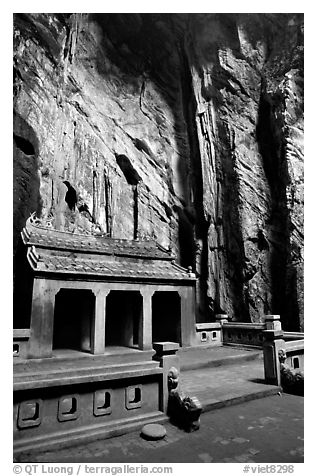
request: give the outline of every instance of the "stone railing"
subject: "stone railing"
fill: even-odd
[[[241,323],[236,322],[232,323],[223,323],[222,328],[222,336],[223,344],[227,345],[234,344],[247,345],[255,347],[261,347],[262,349],[264,339],[263,335],[263,331],[266,329],[265,324],[249,323]]]
[[[265,323],[254,323],[232,322],[228,322],[228,316],[224,314],[220,314],[216,316],[217,321],[221,323],[222,329],[222,343],[225,345],[241,345],[262,348],[264,341],[264,336],[263,332],[266,330],[277,329],[281,329],[280,316],[276,315],[267,315],[265,318]]]
[[[283,339],[286,341],[291,341],[302,340],[304,337],[304,333],[302,332],[285,332],[287,331],[283,332]]]
[[[13,332],[13,356],[16,357],[26,358],[27,355],[28,343],[30,335],[30,329],[14,329]]]
[[[279,315],[269,315],[265,316],[265,323],[254,323],[232,322],[228,322],[228,315],[224,314],[216,314],[216,322],[200,323],[196,323],[196,345],[216,345],[236,345],[249,346],[259,348],[263,348],[264,336],[263,332],[266,330],[281,330],[280,317]],[[302,335],[299,333],[286,333],[286,340],[299,339]]]

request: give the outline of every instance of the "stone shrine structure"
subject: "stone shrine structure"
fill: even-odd
[[[22,232],[22,239],[27,248],[27,258],[33,273],[33,288],[30,329],[29,358],[51,357],[54,349],[71,349],[103,355],[107,346],[133,347],[142,350],[152,349],[152,341],[171,341],[187,346],[193,345],[195,337],[195,275],[176,264],[169,252],[153,241],[123,240],[94,235],[82,235],[59,231],[42,225],[40,221],[31,216]]]
[[[177,265],[168,251],[153,241],[127,240],[109,238],[101,234],[78,234],[54,229],[51,223],[38,220],[33,214],[28,220],[21,234],[26,257],[21,300],[29,304],[29,329],[14,329],[14,396],[15,452],[23,451],[29,448],[49,446],[112,434],[132,424],[158,421],[166,415],[167,371],[179,346],[192,346],[196,344],[195,300],[196,278],[192,272]],[[153,356],[159,348],[159,356]]]

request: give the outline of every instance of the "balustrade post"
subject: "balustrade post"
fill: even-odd
[[[268,383],[279,386],[281,385],[280,363],[279,358],[279,351],[285,348],[285,342],[283,339],[283,332],[280,330],[263,330],[264,340],[263,349],[264,365],[265,381]]]
[[[281,325],[280,319],[280,315],[267,315],[266,314],[265,319],[266,330],[273,330],[280,331],[282,330]]]
[[[172,342],[160,342],[156,343],[153,343],[153,348],[156,352],[153,359],[159,362],[160,366],[163,370],[163,383],[162,390],[160,393],[160,407],[162,411],[167,412],[168,404],[169,391],[168,386],[168,374],[169,370],[173,367],[179,372],[180,366],[179,361],[179,357],[177,353],[179,349],[179,344]]]

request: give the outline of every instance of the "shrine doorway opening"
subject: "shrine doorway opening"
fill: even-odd
[[[152,342],[160,342],[169,341],[181,344],[181,306],[180,297],[177,292],[169,291],[158,291],[154,293],[152,300]]]
[[[91,290],[84,289],[60,289],[55,298],[53,338],[53,349],[68,349],[86,352],[90,352],[91,348],[91,327],[95,309],[95,297]]]
[[[141,294],[137,291],[111,291],[107,297],[106,308],[105,344],[106,346],[121,346],[133,348],[139,348],[139,333],[140,317],[143,310],[143,300]]]

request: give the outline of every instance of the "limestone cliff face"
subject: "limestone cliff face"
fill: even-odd
[[[57,228],[85,232],[100,232],[127,239],[153,237],[164,247],[171,248],[180,264],[194,267],[199,279],[197,294],[197,321],[213,320],[214,313],[225,312],[237,320],[258,322],[268,312],[282,315],[284,329],[303,329],[303,123],[302,16],[293,14],[18,14],[14,23],[14,228],[15,244],[27,217],[35,210],[39,216],[52,218]]]

